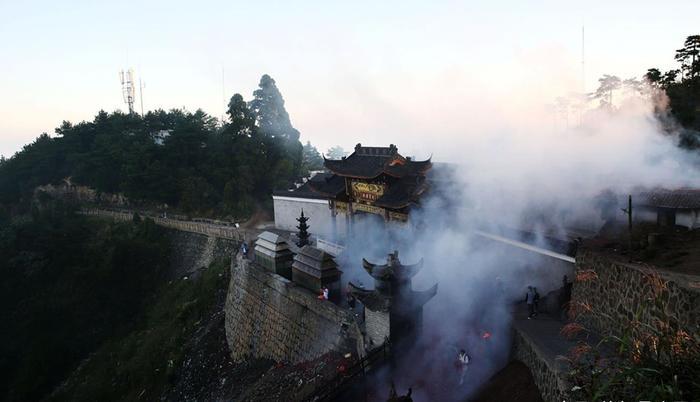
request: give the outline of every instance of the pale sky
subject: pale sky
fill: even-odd
[[[700,1],[490,1],[486,2],[416,1],[188,1],[0,1],[0,154],[9,156],[43,132],[51,133],[63,121],[92,120],[98,110],[125,110],[117,73],[131,66],[145,82],[144,109],[184,107],[191,111],[200,108],[218,118],[222,113],[222,67],[226,99],[238,91],[248,101],[262,74],[270,74],[278,83],[294,126],[322,152],[336,143],[348,149],[359,141],[369,145],[397,144],[408,155],[425,151],[418,139],[427,137],[426,145],[461,133],[472,118],[483,121],[511,101],[507,95],[513,86],[529,94],[527,102],[549,102],[558,94],[581,89],[581,26],[585,25],[586,91],[594,90],[598,76],[608,72],[625,78],[642,75],[648,67],[675,68],[674,52],[689,34],[700,34]],[[474,109],[481,99],[490,100],[489,108]],[[463,122],[450,127],[449,119]]]

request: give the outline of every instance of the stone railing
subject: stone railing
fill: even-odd
[[[343,252],[345,248],[341,245],[321,238],[316,239],[316,246],[317,248],[330,254],[335,257],[339,256]]]
[[[129,211],[119,210],[119,211],[99,209],[84,209],[80,212],[84,215],[95,216],[110,218],[121,221],[130,221],[133,217],[134,213],[138,213],[141,217],[148,217],[154,220],[156,224],[173,229],[206,235],[211,237],[215,237],[233,240],[241,243],[246,238],[246,230],[238,228],[234,226],[217,223],[213,223],[213,221],[193,220],[185,220],[159,217],[136,211]]]

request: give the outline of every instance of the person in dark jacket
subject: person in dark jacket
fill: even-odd
[[[531,319],[534,315],[534,302],[535,294],[532,286],[528,286],[528,291],[526,295],[525,301],[528,309],[528,317],[526,318]]]

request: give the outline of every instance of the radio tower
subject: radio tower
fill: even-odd
[[[128,105],[129,113],[130,114],[134,113],[135,92],[135,88],[134,75],[133,69],[129,68],[126,72],[125,70],[120,71],[120,79],[122,87],[123,101]]]

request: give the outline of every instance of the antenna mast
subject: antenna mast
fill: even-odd
[[[587,96],[586,92],[585,75],[585,25],[582,25],[581,34],[581,96],[579,106],[579,125],[583,125],[583,116],[586,105]]]
[[[139,77],[139,82],[140,96],[141,114],[143,117],[144,115],[143,94],[143,89],[145,86],[146,85],[142,83],[141,77]]]
[[[585,27],[583,24],[582,27],[581,34],[582,32],[581,41],[582,41],[581,48],[581,64],[582,84],[582,91],[585,95],[586,90],[585,85]]]
[[[222,107],[223,107],[221,120],[221,124],[223,125],[225,120],[226,111],[226,107],[225,84],[225,72],[223,63],[221,68],[222,80]]]
[[[122,93],[124,102],[128,105],[129,113],[131,114],[135,112],[133,108],[135,99],[134,72],[131,68],[126,71],[122,70],[120,72],[120,79],[122,87]]]

